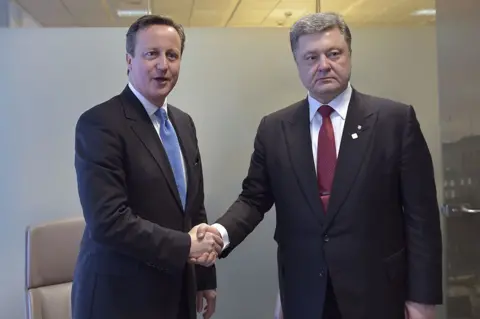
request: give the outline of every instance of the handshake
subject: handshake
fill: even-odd
[[[223,241],[220,232],[214,227],[207,224],[199,224],[191,229],[189,233],[191,240],[191,244],[189,258],[189,262],[207,267],[212,266],[223,249]]]

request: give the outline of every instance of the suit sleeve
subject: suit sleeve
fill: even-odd
[[[206,267],[199,265],[195,265],[195,270],[197,286],[197,290],[199,291],[216,289],[217,287],[216,272],[216,268],[214,264],[210,267]],[[193,224],[196,225],[203,223],[208,223],[204,206],[203,204],[199,212],[194,221]]]
[[[216,272],[216,268],[214,264],[210,267],[206,267],[199,265],[195,265],[195,270],[197,285],[197,290],[199,291],[217,289]],[[200,179],[199,196],[201,196],[201,204],[196,214],[193,215],[192,220],[192,225],[197,225],[203,223],[207,223],[208,225],[208,220],[204,204],[204,187],[203,172],[202,163],[200,155],[199,156],[199,163]],[[198,143],[195,126],[193,121],[190,117],[190,121],[193,129],[197,150],[199,155]]]
[[[108,122],[96,113],[86,112],[79,119],[76,127],[75,144],[75,165],[77,176],[78,191],[86,222],[92,238],[97,242],[119,252],[160,268],[173,271],[183,269],[187,262],[189,254],[191,241],[189,234],[165,228],[142,218],[128,204],[126,174],[124,170],[123,139],[116,129],[107,126]]]
[[[408,268],[408,300],[424,304],[442,304],[442,242],[440,224],[440,220],[432,160],[427,144],[421,131],[414,109],[410,106],[407,110],[406,121],[402,143],[401,172],[401,191],[405,218]]]
[[[266,137],[267,117],[264,117],[261,122],[258,128],[254,143],[254,150],[251,159],[248,173],[242,184],[242,190],[237,200],[234,202],[223,216],[219,218],[216,222],[224,227],[227,231],[230,242],[229,246],[221,253],[220,258],[224,258],[250,234],[263,219],[266,212],[270,210],[274,203],[273,196],[271,192],[270,181],[268,173],[266,157],[266,146],[265,141]]]

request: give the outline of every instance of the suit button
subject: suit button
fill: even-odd
[[[329,242],[329,237],[326,233],[324,236],[324,241],[325,243]]]
[[[325,272],[323,270],[321,271],[320,271],[319,275],[320,277],[324,277],[325,276]]]

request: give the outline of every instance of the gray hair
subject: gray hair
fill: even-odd
[[[325,12],[323,13],[315,13],[304,16],[294,23],[290,30],[290,42],[292,51],[294,55],[297,49],[299,38],[303,35],[318,33],[337,28],[344,36],[351,53],[351,46],[352,38],[350,30],[343,17],[336,13],[330,12]]]

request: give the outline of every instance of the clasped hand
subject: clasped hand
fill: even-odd
[[[193,263],[208,267],[213,265],[216,260],[218,256],[221,252],[223,247],[223,241],[220,234],[216,228],[211,226],[207,224],[201,224],[192,228],[189,232],[191,239],[191,245],[189,257],[189,261]]]

